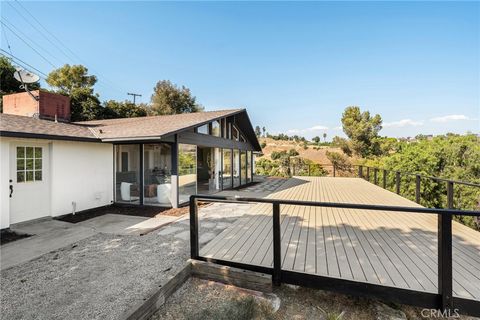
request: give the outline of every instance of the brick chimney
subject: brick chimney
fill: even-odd
[[[71,117],[70,98],[62,95],[47,92],[39,90],[31,91],[34,96],[39,97],[38,102],[34,99],[26,92],[12,94],[3,96],[3,113],[32,117],[37,117],[41,119],[54,120],[56,119],[63,122],[69,122]]]

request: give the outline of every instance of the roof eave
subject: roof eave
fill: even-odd
[[[21,132],[11,131],[5,131],[0,131],[0,136],[4,137],[27,138],[37,139],[60,140],[69,141],[92,142],[102,142],[100,139],[93,137],[92,138],[86,137],[71,136],[59,135],[44,134],[34,133]]]

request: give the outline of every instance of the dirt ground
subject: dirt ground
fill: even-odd
[[[379,318],[376,306],[381,304],[374,300],[349,296],[311,289],[293,286],[283,286],[274,290],[273,294],[263,294],[255,291],[247,290],[228,285],[224,285],[216,282],[190,278],[180,289],[176,291],[150,320],[195,320],[200,319],[204,320],[243,319],[302,320],[312,319],[353,320],[392,319],[395,318]],[[402,311],[408,320],[425,319],[434,319],[422,317],[420,308],[398,305],[388,305],[395,311]],[[252,311],[247,299],[253,299],[257,305],[256,310]],[[478,318],[462,317],[454,319],[471,320]]]

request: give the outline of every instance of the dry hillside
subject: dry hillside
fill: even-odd
[[[288,151],[291,149],[295,149],[299,153],[300,157],[312,160],[313,162],[321,164],[330,164],[330,162],[326,156],[326,151],[343,153],[340,148],[334,147],[308,145],[308,149],[304,149],[302,142],[289,141],[279,140],[274,140],[270,138],[259,138],[260,143],[265,142],[267,146],[263,150],[264,156],[270,159],[270,156],[273,151]]]

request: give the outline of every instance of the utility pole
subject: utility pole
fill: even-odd
[[[137,95],[139,97],[143,96],[141,94],[131,93],[127,93],[127,95],[129,95],[133,96],[133,102],[135,106],[136,103],[136,99]]]

